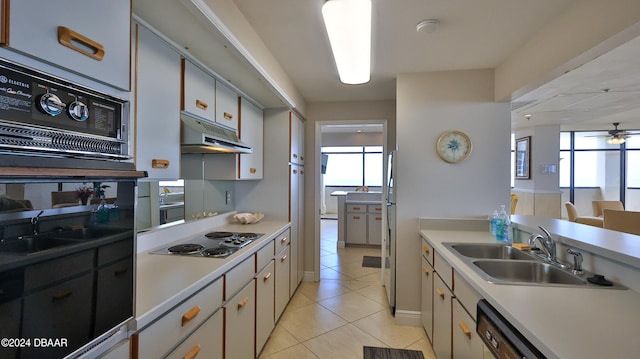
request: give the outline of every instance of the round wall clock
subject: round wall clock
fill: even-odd
[[[446,162],[455,163],[462,161],[468,157],[472,150],[472,143],[470,138],[463,132],[455,130],[451,130],[443,133],[439,136],[436,145],[436,150],[439,156]]]

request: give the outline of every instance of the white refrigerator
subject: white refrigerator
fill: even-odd
[[[384,260],[382,267],[382,271],[383,283],[385,287],[391,313],[395,315],[395,285],[396,243],[396,193],[395,179],[397,155],[397,151],[392,151],[388,154],[387,177],[386,190],[385,194],[386,208],[386,220],[382,246],[382,257]]]

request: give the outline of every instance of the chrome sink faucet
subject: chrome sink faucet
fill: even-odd
[[[45,211],[40,211],[39,214],[34,217],[31,218],[30,222],[32,227],[33,235],[36,236],[39,234],[39,218],[44,212]]]
[[[568,268],[568,265],[561,262],[557,259],[556,250],[556,244],[554,240],[548,230],[541,226],[538,227],[543,231],[544,235],[539,234],[535,233],[530,236],[529,241],[529,245],[535,245],[535,242],[538,241],[543,245],[541,249],[545,252],[547,261],[553,264],[555,264],[563,268]]]

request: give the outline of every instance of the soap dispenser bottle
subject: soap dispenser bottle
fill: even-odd
[[[508,216],[505,209],[505,205],[500,205],[500,209],[496,223],[496,239],[500,241],[505,241],[505,223],[508,219]]]

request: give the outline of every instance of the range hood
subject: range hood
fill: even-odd
[[[234,130],[225,127],[209,121],[195,117],[185,112],[181,112],[181,153],[199,153],[203,154],[210,153],[252,153],[252,148],[248,145],[240,141]]]

